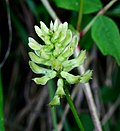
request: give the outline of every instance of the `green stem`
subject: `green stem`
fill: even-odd
[[[57,131],[57,122],[56,111],[55,107],[52,107],[51,110],[52,116],[53,126],[55,131]],[[48,83],[49,90],[50,94],[50,100],[53,98],[54,94],[54,90],[53,86],[54,88],[53,81],[51,79]]]
[[[3,106],[3,99],[2,88],[2,84],[1,71],[0,72],[0,131],[4,131],[5,130],[4,127],[4,119]]]
[[[84,128],[81,122],[76,110],[73,103],[68,90],[66,86],[64,86],[64,89],[68,103],[73,114],[75,119],[78,126],[81,131],[84,131]]]
[[[83,10],[83,6],[84,0],[80,0],[80,7],[78,16],[77,27],[77,31],[80,31],[82,19]]]

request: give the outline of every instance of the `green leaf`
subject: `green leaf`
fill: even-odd
[[[93,39],[96,43],[98,47],[103,54],[104,55],[110,55],[114,57],[119,65],[120,65],[120,36],[119,31],[116,25],[113,20],[105,16],[99,16],[95,22],[92,28],[92,37]]]
[[[86,14],[92,13],[97,11],[101,9],[102,8],[102,4],[100,0],[92,0],[92,3],[91,0],[84,0],[84,2],[83,13]]]
[[[80,5],[80,0],[64,0],[64,2],[61,0],[54,0],[54,1],[58,7],[65,9],[77,11],[79,11]],[[86,14],[92,13],[97,11],[101,9],[102,7],[102,2],[101,4],[100,0],[92,0],[92,3],[91,0],[84,0],[84,2],[83,13]]]

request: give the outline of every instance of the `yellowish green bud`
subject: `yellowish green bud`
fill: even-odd
[[[42,31],[39,27],[35,25],[35,27],[34,25],[35,31],[40,38],[44,41],[44,39]]]
[[[67,72],[62,71],[61,73],[60,73],[63,78],[65,78],[68,83],[71,84],[79,83],[80,79],[80,76],[75,76]]]
[[[45,24],[41,21],[40,20],[40,24],[42,32],[48,35],[49,35],[49,30]]]
[[[60,105],[60,97],[57,95],[55,95],[51,102],[48,104],[52,107],[55,106]]]
[[[54,71],[52,72],[46,73],[46,75],[42,77],[35,78],[33,79],[36,84],[45,85],[49,80],[54,78],[55,76],[56,78],[56,72]]]
[[[68,28],[68,24],[69,23],[65,22],[64,21],[62,30],[58,39],[58,42],[61,42],[65,39]]]
[[[36,41],[32,38],[30,36],[28,39],[29,43],[28,44],[31,49],[36,50],[40,50],[42,47],[42,45],[41,45]]]
[[[51,41],[55,41],[59,36],[61,31],[62,31],[62,25],[61,23],[58,27],[58,28],[55,33],[54,33],[52,38]]]
[[[54,27],[53,28],[55,33],[57,31],[58,27],[58,20],[56,19],[54,23]]]
[[[51,61],[49,61],[37,56],[38,55],[34,55],[36,54],[32,52],[29,52],[29,56],[33,62],[38,63],[36,64],[41,64],[49,66],[51,66]]]
[[[52,69],[54,69],[59,72],[62,68],[62,63],[59,61],[55,59],[55,60],[52,61]]]
[[[81,76],[80,81],[80,83],[87,83],[91,78],[92,80],[92,70],[88,70]]]
[[[54,30],[54,26],[52,20],[50,23],[50,31],[53,31]]]
[[[83,64],[84,61],[86,57],[86,51],[80,51],[80,53],[78,57],[74,59],[70,60],[68,60],[64,61],[62,65],[63,65],[64,69],[62,70],[68,72],[70,71],[76,67],[77,67]]]
[[[59,79],[57,83],[57,88],[56,95],[59,95],[57,96],[62,97],[64,94],[65,96],[65,93],[63,87],[64,86],[63,79]]]
[[[41,67],[36,64],[32,61],[29,61],[30,68],[31,68],[34,73],[39,74],[46,74],[44,75],[50,74],[54,74],[52,75],[56,74],[56,72],[52,70]]]

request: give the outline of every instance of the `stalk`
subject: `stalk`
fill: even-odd
[[[69,105],[74,117],[77,124],[80,130],[80,131],[84,131],[84,128],[79,117],[74,105],[69,93],[69,92],[66,85],[65,84],[64,89],[66,96],[66,98],[68,102]]]

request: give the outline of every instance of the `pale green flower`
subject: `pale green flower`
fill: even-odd
[[[68,28],[68,23],[66,22],[60,24],[59,25],[57,20],[55,20],[54,24],[51,20],[50,27],[49,29],[41,20],[40,23],[40,27],[36,26],[35,27],[35,31],[40,38],[44,41],[44,45],[42,44],[40,44],[32,38],[30,37],[28,38],[29,42],[28,44],[29,46],[34,52],[29,52],[29,54],[31,61],[29,61],[30,68],[31,68],[34,73],[42,75],[44,75],[40,77],[34,78],[33,79],[36,84],[44,85],[51,79],[58,77],[57,88],[55,95],[53,99],[49,104],[51,106],[59,105],[60,103],[60,99],[65,93],[63,88],[64,86],[64,80],[66,80],[69,84],[84,83],[88,82],[92,75],[92,71],[90,70],[86,71],[82,76],[78,75],[76,76],[69,73],[70,71],[76,67],[78,67],[83,64],[84,61],[86,57],[86,51],[81,51],[79,55],[75,58],[70,60],[69,57],[73,55],[74,51],[78,44],[78,35],[73,35],[72,31],[69,29]],[[47,66],[49,68],[44,68]]]

